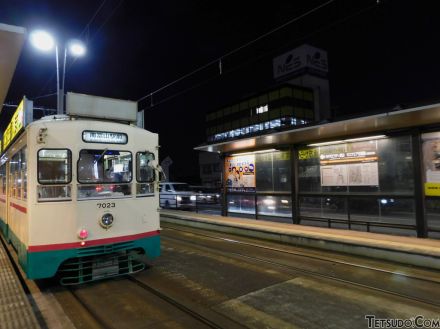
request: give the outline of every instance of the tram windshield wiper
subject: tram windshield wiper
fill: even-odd
[[[105,154],[108,150],[108,148],[103,149],[105,150],[100,154],[100,156],[93,162],[96,163],[100,160],[101,160],[101,159]]]

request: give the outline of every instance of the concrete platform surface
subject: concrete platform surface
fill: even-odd
[[[416,238],[364,232],[289,224],[258,220],[196,213],[192,212],[161,209],[161,220],[178,224],[258,238],[290,244],[341,252],[418,266],[440,270],[440,240]]]

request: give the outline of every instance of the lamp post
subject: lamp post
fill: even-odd
[[[57,114],[64,114],[64,96],[65,74],[66,67],[67,53],[74,57],[79,57],[84,56],[86,52],[86,48],[84,44],[79,40],[73,39],[64,44],[63,69],[61,78],[60,75],[59,48],[55,40],[50,34],[46,32],[41,30],[37,30],[30,34],[30,40],[33,46],[42,51],[47,52],[52,51],[55,47],[57,82]],[[60,87],[60,80],[62,81]]]

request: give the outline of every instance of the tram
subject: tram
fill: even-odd
[[[138,272],[145,268],[145,258],[152,259],[160,255],[159,195],[158,191],[159,171],[156,160],[158,156],[158,135],[137,127],[133,123],[137,113],[136,103],[68,93],[67,103],[72,106],[67,115],[55,115],[44,117],[25,126],[23,119],[26,115],[22,102],[3,136],[2,155],[0,161],[0,229],[5,241],[11,244],[17,253],[19,263],[29,279],[38,279],[59,276],[61,284],[78,284],[108,277]]]

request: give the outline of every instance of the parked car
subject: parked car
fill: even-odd
[[[160,206],[164,208],[171,208],[190,209],[196,206],[196,196],[194,192],[187,183],[171,182],[164,182],[159,184],[160,192]]]
[[[194,192],[196,195],[198,204],[199,203],[219,203],[221,198],[221,194],[219,188],[200,186],[191,186],[191,188]]]

